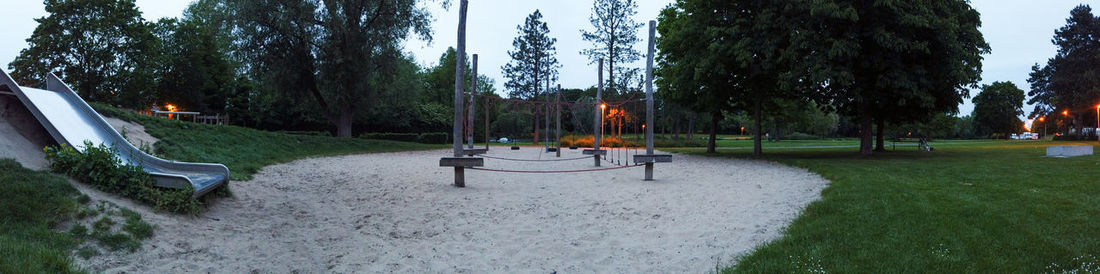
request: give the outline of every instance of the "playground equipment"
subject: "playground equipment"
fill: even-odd
[[[455,109],[453,133],[453,140],[454,153],[453,157],[443,157],[440,161],[440,167],[453,167],[455,172],[454,186],[465,187],[465,169],[499,172],[532,173],[564,173],[600,171],[645,166],[645,181],[653,180],[654,163],[673,161],[671,155],[654,153],[653,143],[654,107],[653,84],[653,65],[656,21],[649,21],[649,39],[647,57],[646,84],[646,122],[643,126],[646,142],[646,154],[633,154],[633,165],[628,159],[625,165],[621,161],[612,163],[619,166],[605,168],[570,170],[508,170],[483,168],[485,158],[504,160],[537,162],[542,161],[568,161],[588,158],[588,156],[565,159],[540,159],[535,160],[527,159],[512,159],[485,155],[474,157],[488,152],[488,113],[486,113],[486,147],[483,151],[473,149],[473,123],[476,89],[470,93],[468,108],[463,103],[464,90],[465,38],[466,15],[468,6],[468,0],[460,0],[455,90]],[[600,143],[602,127],[603,111],[608,105],[602,101],[603,85],[603,59],[599,60],[598,87],[596,95],[596,101],[592,106],[599,115],[595,115],[593,149],[584,149],[583,154],[592,156],[596,167],[601,167],[601,157],[607,155],[608,151],[602,148]],[[554,104],[557,114],[557,145],[553,149],[549,145],[549,140],[545,141],[546,152],[556,152],[557,158],[561,156],[560,142],[561,136],[561,94],[559,85],[557,91],[557,99],[551,104],[548,91],[546,101],[535,108],[543,107],[547,108],[546,122],[547,134],[549,130],[549,105]],[[473,55],[473,69],[476,76],[477,64],[477,55]],[[468,142],[467,147],[463,149],[463,140]],[[626,149],[625,145],[622,152],[626,156]],[[550,81],[547,81],[547,90],[549,90]],[[484,103],[489,104],[489,99]]]
[[[130,143],[111,126],[67,85],[53,74],[47,75],[46,90],[19,86],[7,73],[0,71],[0,94],[13,95],[20,101],[58,144],[67,144],[80,152],[84,150],[86,141],[95,146],[103,145],[115,148],[117,155],[123,162],[141,167],[154,178],[158,187],[179,188],[194,187],[193,196],[197,197],[215,189],[228,181],[230,177],[229,169],[222,164],[189,163],[164,160],[145,153]]]

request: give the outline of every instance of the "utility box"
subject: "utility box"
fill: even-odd
[[[1089,145],[1073,145],[1071,146],[1048,146],[1046,154],[1049,157],[1071,157],[1087,155],[1093,155],[1093,146]]]

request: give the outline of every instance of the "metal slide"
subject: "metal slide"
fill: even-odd
[[[140,166],[155,179],[157,187],[180,188],[193,187],[195,197],[201,196],[227,182],[231,176],[228,168],[221,164],[191,163],[164,160],[143,152],[130,143],[68,86],[52,73],[48,75],[46,90],[19,86],[6,72],[0,69],[0,85],[6,85],[18,98],[59,144],[68,144],[79,151],[83,151],[85,141],[90,141],[94,146],[102,144],[117,149],[117,154],[124,163]]]

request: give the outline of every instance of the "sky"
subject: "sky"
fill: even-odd
[[[513,50],[512,41],[517,34],[516,27],[536,9],[540,10],[550,29],[550,36],[557,39],[557,57],[562,66],[560,70],[560,83],[563,88],[586,88],[596,84],[596,68],[580,51],[594,45],[581,39],[581,29],[592,30],[589,18],[592,6],[592,0],[495,0],[489,1],[471,0],[469,6],[467,28],[467,54],[479,54],[479,73],[495,79],[498,93],[504,93],[501,67],[508,62],[507,50]],[[1057,49],[1051,42],[1055,30],[1064,25],[1071,9],[1080,4],[1087,4],[1094,8],[1094,14],[1100,13],[1100,0],[974,0],[971,4],[982,16],[982,33],[992,49],[992,53],[984,55],[982,80],[980,84],[990,84],[995,81],[1010,81],[1026,92],[1029,88],[1026,80],[1033,64],[1044,63],[1055,54]],[[41,0],[0,0],[0,4],[6,11],[0,22],[0,64],[5,71],[10,71],[7,66],[27,44],[25,40],[33,31],[37,24],[33,19],[46,16]],[[435,65],[446,48],[455,46],[458,15],[457,0],[451,0],[450,8],[444,9],[438,1],[425,1],[422,5],[431,11],[433,18],[433,41],[420,41],[414,37],[404,43],[405,49],[423,66]],[[137,4],[145,19],[150,21],[165,17],[179,17],[191,0],[137,0]],[[655,19],[660,11],[674,0],[639,0],[638,13],[634,19],[641,24]],[[647,41],[647,31],[644,26],[637,32],[641,40],[634,48],[644,55]],[[969,115],[973,109],[971,101],[967,98],[960,108],[960,115]],[[625,66],[640,68],[645,66],[644,59]],[[971,98],[977,95],[980,89],[971,89]],[[1033,107],[1024,105],[1025,116]]]

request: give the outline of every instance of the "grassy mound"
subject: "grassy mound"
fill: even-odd
[[[62,177],[44,172],[37,172],[24,168],[12,159],[0,159],[0,193],[4,193],[4,198],[0,198],[0,273],[72,273],[78,271],[71,266],[71,260],[68,256],[70,250],[81,242],[65,233],[54,230],[61,222],[70,218],[79,208],[77,198],[81,194]]]
[[[445,148],[447,146],[382,140],[369,140],[357,138],[341,138],[311,135],[296,135],[263,131],[243,127],[206,125],[147,116],[132,113],[101,104],[91,103],[100,114],[142,124],[149,134],[161,140],[154,147],[158,156],[179,161],[217,163],[225,164],[231,171],[233,180],[248,180],[264,166],[292,161],[300,158],[367,153],[390,152]]]

